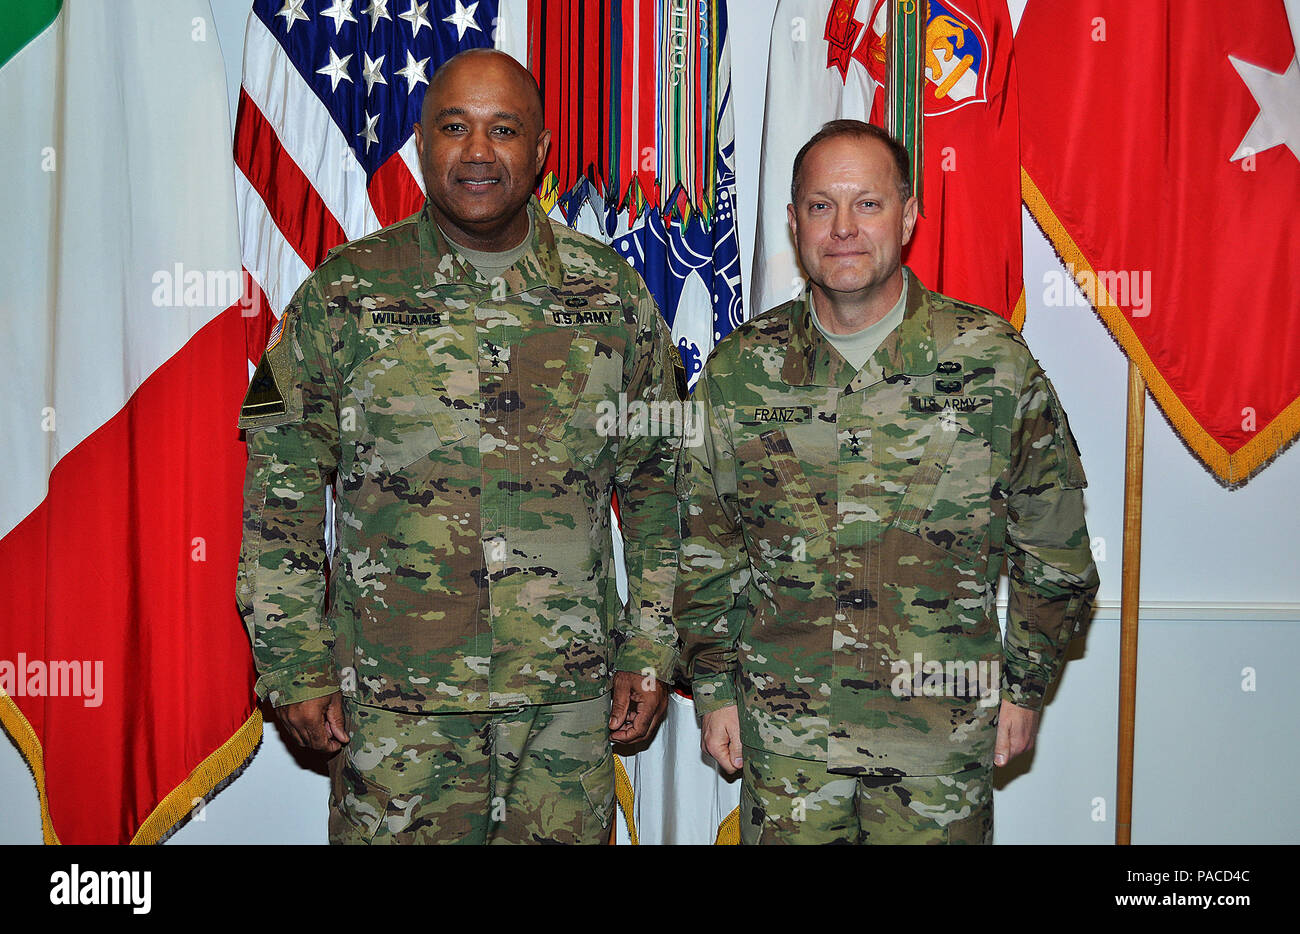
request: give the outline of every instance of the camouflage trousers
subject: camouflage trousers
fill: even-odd
[[[777,755],[745,747],[740,802],[740,841],[744,844],[989,844],[992,838],[993,812],[991,769],[982,769],[941,776],[854,776],[829,773],[822,762]]]
[[[401,713],[344,702],[350,745],[331,760],[329,836],[331,844],[520,843],[606,843],[614,807],[614,767],[608,728],[611,694],[570,703],[531,706],[490,713],[422,715]]]

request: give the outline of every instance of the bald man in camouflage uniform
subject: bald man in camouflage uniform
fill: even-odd
[[[1081,463],[1056,393],[1016,330],[994,314],[929,291],[900,264],[916,216],[905,150],[875,127],[839,120],[814,137],[796,159],[790,220],[811,286],[803,297],[758,316],[717,345],[694,392],[707,412],[706,444],[684,449],[679,481],[684,502],[683,552],[675,612],[707,749],[728,772],[743,768],[739,832],[744,843],[984,843],[992,839],[992,769],[1032,745],[1038,711],[1072,636],[1083,627],[1098,583],[1084,520]],[[994,598],[1005,562],[1011,578],[1006,640],[1000,638]]]
[[[621,437],[608,413],[620,403],[681,402],[685,373],[655,303],[638,275],[611,249],[548,219],[531,193],[548,147],[535,81],[507,56],[478,50],[452,58],[431,80],[416,137],[428,198],[420,213],[334,251],[295,293],[257,371],[240,416],[250,447],[238,595],[256,655],[259,694],[269,699],[290,736],[307,747],[331,753],[331,842],[604,842],[614,812],[611,739],[631,741],[648,735],[667,702],[662,683],[677,659],[670,614],[679,539],[674,475],[679,439],[671,430]],[[611,490],[619,493],[629,591],[625,608],[616,595],[610,523]],[[326,489],[334,491],[337,546],[327,573],[323,536]]]

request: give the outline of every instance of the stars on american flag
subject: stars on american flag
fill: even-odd
[[[422,84],[427,86],[429,57],[416,59],[409,48],[404,50],[406,59],[404,67],[393,69],[393,74],[406,80],[408,95]],[[460,0],[455,0],[455,11],[441,20],[455,27],[459,42],[469,30],[483,31],[475,18],[478,1],[465,6]],[[348,70],[351,54],[341,56],[329,45],[327,63],[315,72],[329,77],[332,91],[337,91],[341,81],[353,82]],[[359,22],[352,12],[353,0],[333,0],[332,5],[319,11],[319,17],[333,20],[335,37],[346,22]],[[373,58],[365,51],[362,72],[368,98],[376,85],[388,85],[382,69],[386,54]],[[410,0],[408,10],[398,16],[407,21],[414,39],[423,27],[434,29],[426,13],[429,3]],[[286,31],[290,29],[295,21],[311,19],[302,7],[307,0],[284,0],[284,7],[275,15],[286,18]],[[369,18],[371,29],[382,19],[393,20],[387,8],[388,0],[370,0],[370,4],[361,13]],[[379,116],[365,112],[366,126],[356,135],[364,139],[366,148],[379,141],[374,128]]]
[[[474,18],[474,14],[479,2],[474,2],[466,9],[459,0],[455,0],[456,9],[454,13],[444,18],[444,21],[456,26],[458,40],[463,39],[466,29],[472,29],[479,30],[480,28]]]
[[[380,142],[375,131],[379,116],[378,114],[372,116],[366,111],[365,118],[365,125],[361,131],[356,135],[364,140],[365,145],[365,149],[368,153],[371,145]]]
[[[334,5],[320,12],[320,16],[331,18],[334,22],[334,31],[337,36],[344,22],[357,22],[356,18],[351,11],[353,0],[334,0]]]
[[[363,15],[369,16],[370,20],[370,27],[372,32],[380,19],[393,19],[387,10],[387,4],[388,0],[371,0],[370,5],[363,11]]]
[[[309,21],[309,17],[303,10],[303,5],[306,0],[284,0],[284,7],[275,15],[278,17],[284,17],[286,21],[286,31],[291,31],[295,22],[300,21]]]
[[[406,53],[406,65],[402,68],[395,71],[396,75],[404,78],[408,86],[408,93],[413,92],[420,83],[428,85],[427,67],[431,58],[427,57],[417,60],[408,48]]]
[[[340,80],[353,81],[347,71],[347,65],[353,55],[349,54],[340,58],[332,47],[328,47],[329,61],[325,66],[317,70],[317,74],[327,75],[331,81],[331,90],[336,91]]]
[[[411,25],[413,36],[418,37],[421,27],[429,27],[432,31],[432,26],[425,13],[429,5],[429,2],[419,3],[414,0],[410,0],[410,6],[407,12],[400,14],[401,18],[407,20]]]
[[[402,147],[419,117],[420,91],[427,89],[433,70],[462,49],[493,46],[490,25],[500,11],[496,0],[252,0],[254,12],[272,31],[295,67],[325,106],[331,118],[351,143],[350,150],[369,176]]]
[[[367,51],[364,55],[365,62],[362,71],[366,86],[367,97],[371,94],[374,84],[388,84],[383,75],[381,69],[385,56],[381,55],[376,59],[372,59]]]

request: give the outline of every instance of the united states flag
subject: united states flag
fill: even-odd
[[[243,265],[264,294],[269,311],[278,316],[296,289],[332,247],[367,234],[417,211],[424,197],[412,132],[429,79],[439,65],[463,49],[494,46],[517,56],[525,54],[526,0],[424,0],[254,0],[246,29],[242,80],[234,143]],[[250,340],[250,359],[256,362],[274,320],[264,314]]]

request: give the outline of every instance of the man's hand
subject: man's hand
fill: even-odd
[[[702,734],[701,743],[703,751],[712,756],[726,774],[731,775],[742,769],[743,763],[738,713],[738,708],[735,704],[704,714],[702,721]]]
[[[1033,746],[1038,726],[1038,712],[1016,706],[1005,700],[1001,701],[995,742],[994,761],[995,766],[1003,766],[1020,754]]]
[[[344,722],[341,693],[336,692],[330,695],[276,708],[276,714],[284,728],[299,745],[321,752],[334,753],[351,739],[344,729]]]
[[[621,743],[634,743],[648,736],[664,716],[668,702],[667,687],[651,675],[646,675],[625,671],[618,671],[614,673],[612,705],[609,723],[611,741]]]

